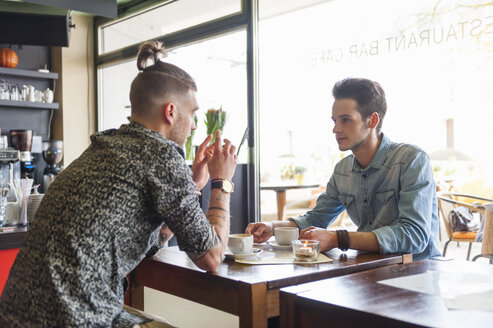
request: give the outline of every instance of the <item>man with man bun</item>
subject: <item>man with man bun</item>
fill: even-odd
[[[191,170],[185,162],[183,147],[191,131],[195,129],[194,116],[198,108],[196,97],[197,88],[191,76],[179,67],[159,60],[165,52],[160,42],[146,42],[140,48],[137,61],[140,72],[132,82],[130,96],[132,111],[129,124],[91,135],[91,145],[57,177],[45,195],[27,233],[25,243],[19,252],[0,300],[0,327],[169,327],[165,320],[151,316],[123,305],[127,276],[149,252],[160,247],[174,234],[181,250],[185,251],[197,266],[207,271],[216,271],[223,258],[228,239],[230,222],[229,205],[232,179],[236,166],[235,147],[217,132],[215,144],[207,146],[213,136],[208,136],[200,146]],[[213,181],[208,212],[204,215],[196,193],[208,182],[209,178]]]

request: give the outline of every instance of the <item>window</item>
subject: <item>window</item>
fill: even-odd
[[[132,81],[138,73],[136,62],[136,58],[104,67],[99,70],[99,79],[100,86],[99,101],[98,130],[105,130],[111,128],[118,128],[121,124],[128,123],[127,117],[130,116],[131,111],[129,98],[130,86]]]
[[[259,30],[260,36],[260,159],[261,181],[265,184],[283,183],[280,177],[291,178],[289,167],[303,166],[307,169],[305,181],[326,184],[335,164],[342,156],[333,137],[331,115],[332,98],[331,91],[335,82],[347,77],[364,77],[380,82],[386,92],[388,108],[382,131],[394,141],[412,143],[424,149],[431,157],[437,180],[453,182],[460,191],[492,197],[493,193],[493,174],[489,168],[493,155],[484,141],[490,140],[492,113],[493,82],[491,78],[493,63],[493,5],[483,0],[468,1],[466,6],[463,1],[450,0],[446,1],[412,0],[404,1],[382,0],[334,0],[304,8],[283,12],[278,15],[270,14],[260,22]],[[276,210],[274,192],[262,191],[262,218]],[[304,197],[293,192],[294,197]]]
[[[241,11],[241,0],[221,0],[207,1],[185,0],[170,0],[141,12],[135,15],[111,22],[105,25],[100,28],[100,39],[99,54],[106,53],[150,39],[163,36],[193,26]]]

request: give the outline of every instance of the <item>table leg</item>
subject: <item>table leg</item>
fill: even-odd
[[[240,328],[254,327],[267,328],[267,308],[266,304],[267,292],[267,287],[266,283],[251,284],[245,283],[240,283],[239,290],[239,324]]]
[[[283,191],[276,191],[277,205],[278,220],[283,220],[284,218],[284,207],[286,204],[286,192],[285,190]]]

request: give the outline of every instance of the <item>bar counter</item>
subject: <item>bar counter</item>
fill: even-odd
[[[14,228],[14,231],[2,232],[0,232],[0,250],[12,249],[19,248],[23,245],[24,241],[28,228],[24,226],[18,226]]]

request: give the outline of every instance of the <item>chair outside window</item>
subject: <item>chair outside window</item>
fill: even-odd
[[[473,213],[480,213],[482,219],[484,218],[485,210],[481,203],[493,202],[493,199],[492,199],[471,195],[455,193],[440,193],[438,196],[438,203],[440,212],[449,240],[444,243],[443,256],[446,256],[447,248],[450,242],[469,243],[469,245],[466,259],[469,260],[472,246],[476,241],[477,232],[454,232],[450,220],[450,212],[458,207],[464,207],[468,209]]]
[[[493,206],[493,203],[483,206],[487,207],[486,214],[483,219],[481,223],[482,227],[482,241],[481,254],[477,255],[473,258],[473,262],[479,258],[483,257],[489,259],[489,263],[493,265],[493,214],[491,206]]]

